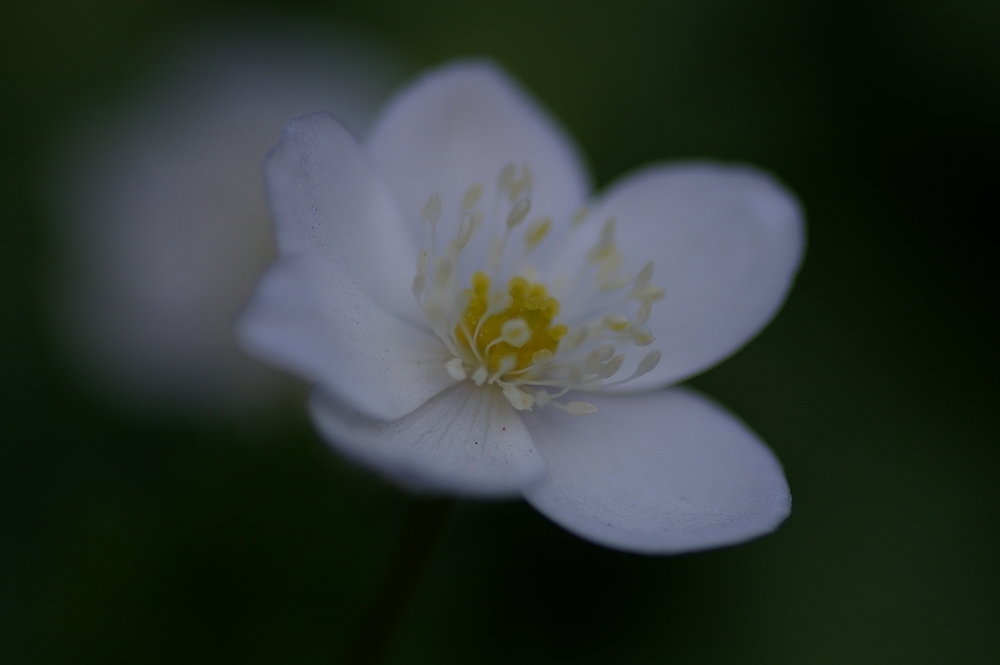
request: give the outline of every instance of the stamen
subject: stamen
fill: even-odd
[[[629,328],[628,333],[633,343],[637,346],[646,346],[653,343],[655,339],[650,330],[645,325],[635,324]]]
[[[597,411],[595,405],[578,401],[563,403],[557,401],[571,391],[593,391],[622,384],[653,370],[662,356],[658,350],[645,355],[630,378],[609,382],[623,367],[626,355],[617,351],[623,345],[647,346],[655,340],[647,325],[653,302],[665,296],[665,290],[651,283],[653,262],[646,263],[634,278],[623,274],[624,258],[615,241],[616,219],[606,219],[598,241],[582,259],[579,274],[558,291],[561,302],[551,295],[540,277],[545,272],[527,262],[528,255],[550,236],[554,220],[541,215],[526,226],[522,256],[516,263],[504,261],[504,251],[512,230],[525,222],[532,207],[533,175],[528,165],[508,164],[500,171],[492,213],[485,222],[492,228],[484,263],[469,263],[469,244],[484,222],[484,213],[479,207],[484,191],[483,183],[472,184],[461,199],[455,235],[445,244],[443,254],[437,254],[436,228],[444,209],[440,193],[433,193],[420,214],[430,228],[430,245],[419,254],[412,289],[431,326],[453,357],[444,364],[447,374],[456,381],[470,380],[477,386],[497,386],[517,410],[550,406],[578,416]],[[580,207],[568,222],[575,227],[583,224],[589,211]],[[639,302],[634,319],[625,314],[631,299]],[[564,322],[555,323],[564,305],[571,316]],[[472,273],[470,284],[463,289],[457,277]]]
[[[533,187],[533,178],[528,164],[524,163],[521,167],[521,177],[510,182],[509,199],[511,203],[520,198],[522,193],[526,194],[530,197]]]
[[[426,275],[428,264],[428,253],[426,249],[422,249],[418,257],[416,274],[414,278],[412,290],[415,296],[419,299],[424,290],[426,282]]]
[[[439,289],[443,288],[450,279],[452,271],[452,263],[446,258],[438,258],[435,264],[435,273],[434,277],[435,281],[435,287]]]
[[[610,345],[604,345],[592,351],[587,357],[582,368],[585,374],[592,375],[599,373],[605,363],[613,357],[614,353],[614,347]]]
[[[647,297],[642,300],[642,302],[636,316],[636,323],[641,324],[645,324],[648,320],[651,314],[652,298]]]
[[[596,264],[603,263],[609,259],[613,259],[615,250],[614,237],[616,222],[615,218],[609,218],[602,227],[601,238],[599,242],[588,254],[587,259],[589,263]]]
[[[495,384],[502,375],[503,376],[513,370],[517,363],[517,358],[513,355],[509,355],[502,358],[496,371],[488,380],[488,384]]]
[[[457,246],[462,249],[466,246],[473,232],[475,216],[471,213],[466,213],[460,222],[459,231],[457,238]]]
[[[602,322],[606,327],[614,331],[622,331],[626,329],[630,322],[627,316],[616,314],[610,314],[603,317]]]
[[[525,391],[513,385],[508,385],[503,388],[503,393],[515,409],[520,410],[530,410],[535,401],[533,396]]]
[[[632,297],[636,297],[636,294],[642,293],[649,283],[653,273],[653,261],[648,261],[639,272],[635,279],[632,293]]]
[[[640,291],[633,292],[632,297],[636,299],[641,300],[648,298],[653,301],[657,301],[662,299],[666,296],[666,292],[663,288],[653,285],[648,285]]]
[[[441,194],[435,190],[430,196],[422,211],[422,219],[424,223],[428,223],[432,225],[437,223],[441,216],[442,212],[442,201]]]
[[[574,415],[587,415],[595,413],[597,410],[597,406],[589,403],[576,401],[561,405],[554,403],[552,405]]]
[[[465,379],[467,375],[462,365],[462,359],[455,357],[448,361],[445,365],[447,373],[454,379],[457,381],[461,381]]]
[[[460,209],[462,213],[466,213],[477,205],[483,193],[484,187],[482,183],[476,183],[469,188],[462,199]]]
[[[539,245],[548,233],[551,226],[551,218],[545,217],[531,223],[528,228],[525,234],[525,239],[526,251],[529,252]]]
[[[531,204],[531,200],[528,198],[524,198],[517,201],[517,202],[511,210],[507,218],[506,225],[508,229],[512,229],[523,221],[530,210]]]
[[[501,171],[498,180],[498,192],[502,193],[510,189],[516,173],[516,165],[512,162],[505,165]]]
[[[661,352],[658,350],[653,350],[646,354],[639,364],[635,373],[632,378],[634,378],[648,373],[654,369],[658,364],[662,356]]]
[[[658,349],[650,352],[641,360],[633,374],[626,378],[615,382],[602,385],[601,388],[607,388],[627,383],[652,371],[658,364],[661,358],[661,353]]]
[[[596,378],[598,380],[609,378],[619,371],[624,362],[624,354],[618,354],[609,360],[601,369]]]

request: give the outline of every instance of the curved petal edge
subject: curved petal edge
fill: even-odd
[[[521,488],[535,481],[544,473],[545,465],[520,417],[497,389],[478,389],[467,382],[455,386],[432,399],[411,414],[392,422],[379,421],[363,415],[320,391],[315,391],[310,401],[310,411],[315,424],[328,441],[345,455],[414,490],[447,493],[480,498],[505,498],[517,496]]]
[[[677,388],[643,395],[587,397],[598,406],[598,413],[583,417],[559,413],[529,414],[524,420],[549,469],[543,480],[522,492],[529,503],[559,525],[584,538],[615,549],[648,554],[673,554],[708,549],[741,543],[773,531],[790,513],[791,497],[780,463],[769,449],[741,421],[712,402],[688,389]]]

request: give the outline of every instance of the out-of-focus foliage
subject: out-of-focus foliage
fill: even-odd
[[[793,516],[776,534],[746,546],[681,558],[643,558],[604,550],[568,536],[520,504],[460,504],[390,655],[397,662],[994,662],[1000,657],[998,560],[996,280],[1000,114],[1000,12],[995,3],[624,2],[609,6],[524,0],[495,4],[438,2],[238,3],[16,2],[6,5],[0,31],[3,131],[0,135],[0,337],[4,390],[0,406],[0,660],[7,662],[335,662],[374,592],[412,499],[349,466],[321,445],[302,416],[250,427],[236,419],[203,423],[112,413],[90,397],[57,351],[46,298],[53,244],[42,181],[65,117],[126,88],[143,74],[162,44],[189,27],[284,12],[307,23],[354,25],[399,47],[423,67],[461,55],[487,54],[503,63],[564,121],[590,158],[599,185],[644,161],[700,156],[752,162],[776,172],[804,200],[811,243],[797,286],[775,323],[733,359],[693,381],[745,418],[783,460],[794,497]]]

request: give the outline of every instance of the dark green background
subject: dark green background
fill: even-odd
[[[785,465],[795,502],[792,516],[776,534],[742,547],[673,558],[647,558],[601,549],[566,534],[522,503],[460,503],[389,655],[397,663],[710,663],[1000,663],[1000,575],[998,571],[997,274],[1000,155],[1000,4],[993,2],[619,2],[609,5],[518,0],[478,3],[379,1],[282,3],[279,8],[317,22],[350,23],[395,44],[420,68],[462,55],[487,54],[505,65],[561,119],[588,154],[598,185],[648,161],[701,156],[753,162],[777,173],[806,204],[810,243],[804,268],[787,305],[771,326],[737,356],[691,382],[738,412],[770,443]],[[139,76],[162,40],[198,21],[277,9],[269,4],[110,1],[88,3],[7,1],[0,22],[3,112],[0,184],[0,344],[3,350],[0,446],[0,662],[335,663],[372,597],[413,499],[341,461],[317,440],[301,413],[269,429],[124,416],[90,400],[56,355],[43,299],[50,238],[38,181],[52,130],[84,100],[110,94]]]

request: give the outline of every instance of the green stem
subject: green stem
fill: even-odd
[[[417,499],[409,516],[387,571],[383,587],[361,625],[348,651],[347,663],[354,665],[379,665],[383,660],[393,638],[427,568],[436,544],[456,500],[449,498]]]

